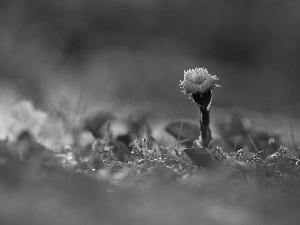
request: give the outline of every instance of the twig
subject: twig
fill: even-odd
[[[253,140],[249,134],[247,135],[255,149],[258,154],[259,152]]]
[[[217,148],[216,149],[221,156],[227,161],[226,155],[225,157],[222,152]]]
[[[179,143],[182,129],[183,123],[183,118],[182,120],[179,132],[178,136],[177,145],[177,149],[179,152]]]

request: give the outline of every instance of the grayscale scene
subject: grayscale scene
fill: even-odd
[[[0,0],[0,225],[7,225],[215,225],[299,225],[300,215],[300,1],[293,0],[85,0]]]

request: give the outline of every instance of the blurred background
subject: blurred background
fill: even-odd
[[[206,67],[210,73],[219,77],[221,88],[215,88],[213,105],[223,107],[242,106],[248,110],[299,117],[300,113],[300,77],[300,2],[295,0],[177,0],[63,0],[59,1],[39,0],[1,0],[0,5],[0,91],[2,99],[9,101],[24,99],[32,100],[38,108],[44,109],[64,98],[84,99],[90,106],[105,107],[112,104],[120,108],[126,106],[142,107],[161,112],[167,111],[180,116],[193,116],[197,114],[194,104],[183,95],[178,87],[186,69],[198,67]]]

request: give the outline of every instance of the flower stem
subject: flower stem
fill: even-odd
[[[211,132],[209,124],[210,124],[210,111],[206,109],[199,107],[200,111],[200,127],[202,142],[203,147],[207,148],[211,140]],[[201,115],[202,113],[202,117]]]
[[[195,103],[197,103],[198,106],[200,111],[200,127],[202,142],[202,146],[205,148],[207,148],[211,140],[211,132],[209,124],[210,124],[210,111],[209,109],[212,98],[212,90],[209,90],[204,93],[202,93],[192,94],[192,97]]]

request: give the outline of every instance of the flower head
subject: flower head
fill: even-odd
[[[203,68],[197,68],[193,69],[190,69],[186,71],[184,71],[184,80],[179,82],[181,82],[179,86],[183,89],[183,92],[186,92],[192,94],[200,93],[204,93],[214,87],[220,87],[220,85],[215,84],[215,82],[220,79],[219,78],[208,73],[207,69]]]

